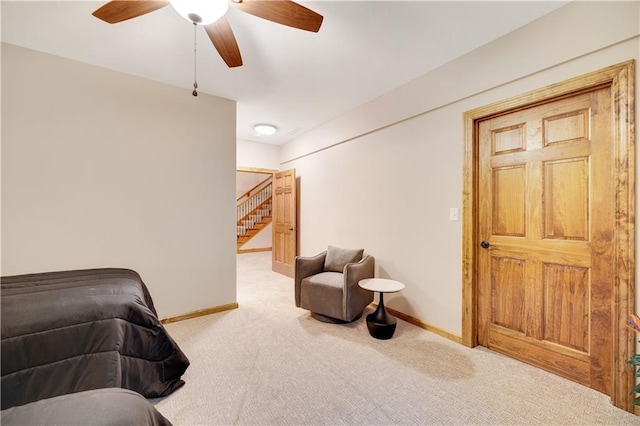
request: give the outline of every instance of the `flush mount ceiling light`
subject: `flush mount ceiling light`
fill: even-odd
[[[207,25],[213,23],[226,14],[229,5],[227,0],[210,0],[206,1],[198,0],[170,0],[170,3],[176,11],[188,21],[200,25]]]
[[[277,130],[277,127],[271,124],[266,124],[262,123],[264,124],[258,124],[254,125],[254,129],[256,133],[256,135],[261,136],[270,136],[274,134]]]

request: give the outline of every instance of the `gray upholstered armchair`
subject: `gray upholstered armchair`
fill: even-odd
[[[373,292],[360,288],[358,282],[364,278],[374,278],[375,260],[373,256],[364,254],[364,250],[348,250],[329,246],[328,250],[312,257],[305,257],[297,256],[295,260],[295,300],[296,306],[311,311],[311,315],[320,321],[337,323],[353,321],[360,317],[365,307],[373,301]]]

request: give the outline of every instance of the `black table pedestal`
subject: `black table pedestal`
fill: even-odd
[[[384,292],[380,292],[379,303],[376,311],[366,316],[367,327],[371,336],[377,339],[390,339],[395,332],[397,321],[395,317],[387,312],[384,306],[383,296]]]

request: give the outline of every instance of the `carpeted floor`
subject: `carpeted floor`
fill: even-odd
[[[361,425],[540,424],[549,425],[640,424],[640,418],[611,406],[608,396],[482,348],[470,349],[400,320],[394,338],[384,341],[373,339],[368,334],[364,318],[347,325],[325,324],[312,319],[307,311],[296,308],[293,299],[293,280],[270,271],[270,252],[238,255],[238,309],[166,325],[168,330],[191,360],[191,365],[184,377],[186,385],[168,397],[152,401],[158,410],[176,425],[316,425]]]

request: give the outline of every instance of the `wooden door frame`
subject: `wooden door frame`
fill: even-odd
[[[237,167],[236,170],[238,172],[252,173],[263,174],[269,174],[274,175],[279,170],[275,169],[258,168],[254,167]]]
[[[636,340],[634,334],[626,325],[628,317],[635,312],[635,160],[634,61],[628,61],[598,71],[469,111],[464,114],[465,137],[463,179],[463,238],[462,343],[472,348],[477,345],[478,310],[477,305],[477,260],[480,237],[478,233],[478,163],[479,155],[478,122],[487,118],[565,97],[599,87],[611,87],[613,124],[612,146],[614,167],[612,173],[615,190],[614,252],[612,306],[612,313],[615,323],[612,328],[613,341],[612,386],[611,400],[614,405],[627,411],[633,412],[633,396],[628,394],[635,383],[635,370],[626,362],[635,352]]]

